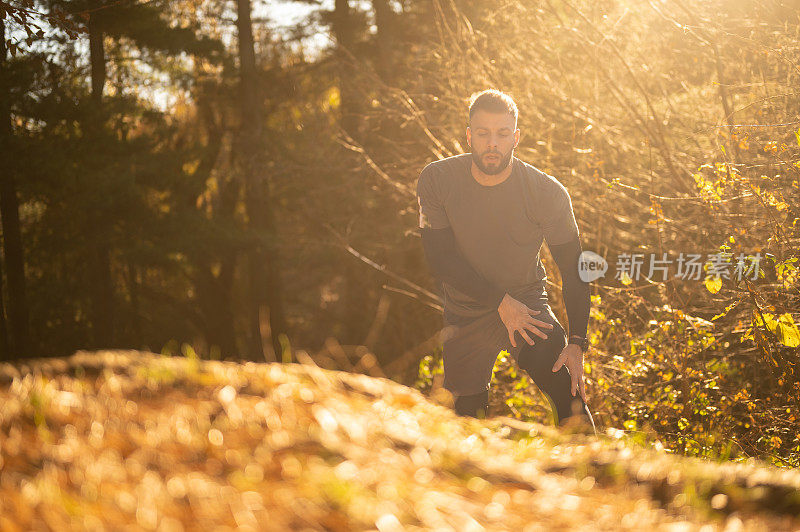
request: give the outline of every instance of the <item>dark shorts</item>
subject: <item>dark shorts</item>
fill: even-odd
[[[500,318],[499,313],[494,311],[460,326],[454,325],[445,320],[442,332],[444,372],[444,387],[456,396],[471,395],[485,391],[489,386],[495,361],[502,350],[506,350],[519,364],[519,356],[521,349],[529,344],[517,333],[515,334],[516,348],[511,345],[507,329]],[[566,345],[566,334],[549,305],[545,302],[536,304],[528,304],[528,308],[543,311],[533,317],[554,325],[554,329],[541,329],[550,339],[552,335],[563,335],[563,342],[548,342],[528,331],[528,335],[535,342],[534,349],[540,344],[552,350],[554,345],[561,346]],[[554,364],[559,352],[549,354]]]

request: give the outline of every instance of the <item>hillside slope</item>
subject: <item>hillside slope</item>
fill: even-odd
[[[417,391],[388,380],[320,369],[312,364],[241,364],[169,357],[133,351],[77,352],[73,357],[0,364],[0,530],[362,530],[538,530],[543,529],[800,530],[800,473],[754,463],[718,464],[635,447],[611,436],[593,437],[563,434],[552,428],[499,418],[482,421],[457,417],[450,409],[430,401]]]

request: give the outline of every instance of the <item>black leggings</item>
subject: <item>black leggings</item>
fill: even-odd
[[[574,415],[578,416],[594,428],[594,421],[588,408],[578,392],[574,397],[571,393],[571,379],[568,369],[564,365],[555,373],[551,370],[561,352],[566,345],[566,335],[561,325],[556,321],[552,330],[543,329],[548,336],[546,340],[529,333],[535,343],[531,346],[517,335],[518,341],[524,342],[518,356],[518,366],[529,374],[533,381],[549,400],[553,411],[555,424],[562,425],[566,419]],[[462,416],[487,417],[489,389],[476,394],[457,397],[454,406],[456,413]]]

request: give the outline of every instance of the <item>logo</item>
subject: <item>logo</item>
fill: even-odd
[[[581,253],[578,263],[579,275],[582,281],[587,283],[595,280],[603,276],[608,269],[608,264],[606,260],[595,252],[586,250]]]

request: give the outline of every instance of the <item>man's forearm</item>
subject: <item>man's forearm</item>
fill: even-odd
[[[426,258],[434,276],[443,281],[491,309],[497,309],[505,295],[505,291],[495,286],[479,274],[469,263],[460,251],[456,243],[452,228],[448,227],[442,229],[420,228]]]
[[[577,236],[574,240],[560,245],[549,245],[550,251],[560,271],[562,280],[562,292],[569,324],[569,335],[586,337],[587,333],[591,302],[590,291],[590,284],[582,281],[579,276],[578,265],[579,258],[582,251],[579,238]]]

